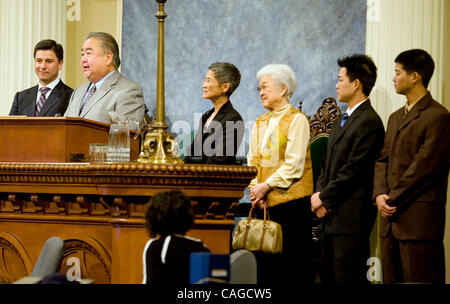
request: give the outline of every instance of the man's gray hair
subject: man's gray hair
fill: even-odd
[[[121,61],[120,62],[119,49],[118,44],[113,36],[108,33],[102,32],[91,32],[86,36],[86,40],[90,38],[94,38],[98,39],[101,43],[101,47],[102,47],[105,53],[108,52],[112,52],[113,56],[113,63],[116,69],[118,69],[120,65]]]
[[[296,89],[297,85],[297,81],[296,76],[294,72],[288,65],[284,64],[270,64],[265,66],[258,71],[256,76],[259,81],[263,76],[270,75],[276,84],[281,88],[286,85],[287,91],[287,97],[289,101]]]

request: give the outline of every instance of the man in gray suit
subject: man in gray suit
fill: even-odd
[[[72,94],[68,108],[64,115],[67,117],[79,117],[101,122],[110,124],[109,112],[114,111],[129,118],[134,118],[141,122],[144,116],[145,106],[142,89],[138,84],[123,77],[118,70],[120,64],[119,49],[116,41],[110,34],[101,32],[94,32],[87,35],[86,39],[83,44],[81,52],[81,65],[84,75],[89,81],[79,86]]]

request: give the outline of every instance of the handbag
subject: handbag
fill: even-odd
[[[270,220],[268,214],[268,210],[264,206],[264,219],[252,219],[252,213],[254,208],[252,205],[248,218],[240,221],[237,226],[232,241],[232,247],[234,250],[241,249],[245,249],[251,251],[261,251],[267,253],[281,253],[283,244],[282,235],[282,228],[280,224]]]

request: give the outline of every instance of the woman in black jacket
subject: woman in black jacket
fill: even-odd
[[[187,155],[184,159],[185,163],[231,164],[236,164],[236,154],[243,137],[245,128],[241,115],[233,108],[230,99],[231,95],[239,85],[241,76],[239,71],[232,63],[216,62],[209,66],[206,76],[203,83],[203,98],[211,100],[214,107],[202,115],[199,127],[192,143],[187,149]]]

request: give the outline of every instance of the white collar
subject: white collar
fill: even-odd
[[[348,108],[346,112],[348,116],[352,116],[350,115],[363,103],[369,99],[366,99],[362,101],[355,105],[352,109]]]
[[[39,81],[38,85],[38,89],[39,91],[42,87],[46,87],[52,90],[55,88],[58,83],[59,83],[60,79],[58,76],[55,80],[48,84],[49,85],[43,86]]]
[[[92,84],[95,85],[97,90],[101,87],[101,86],[106,80],[108,78],[117,70],[113,70],[97,82],[96,83],[91,83],[91,84],[88,89],[89,90],[91,88]]]

